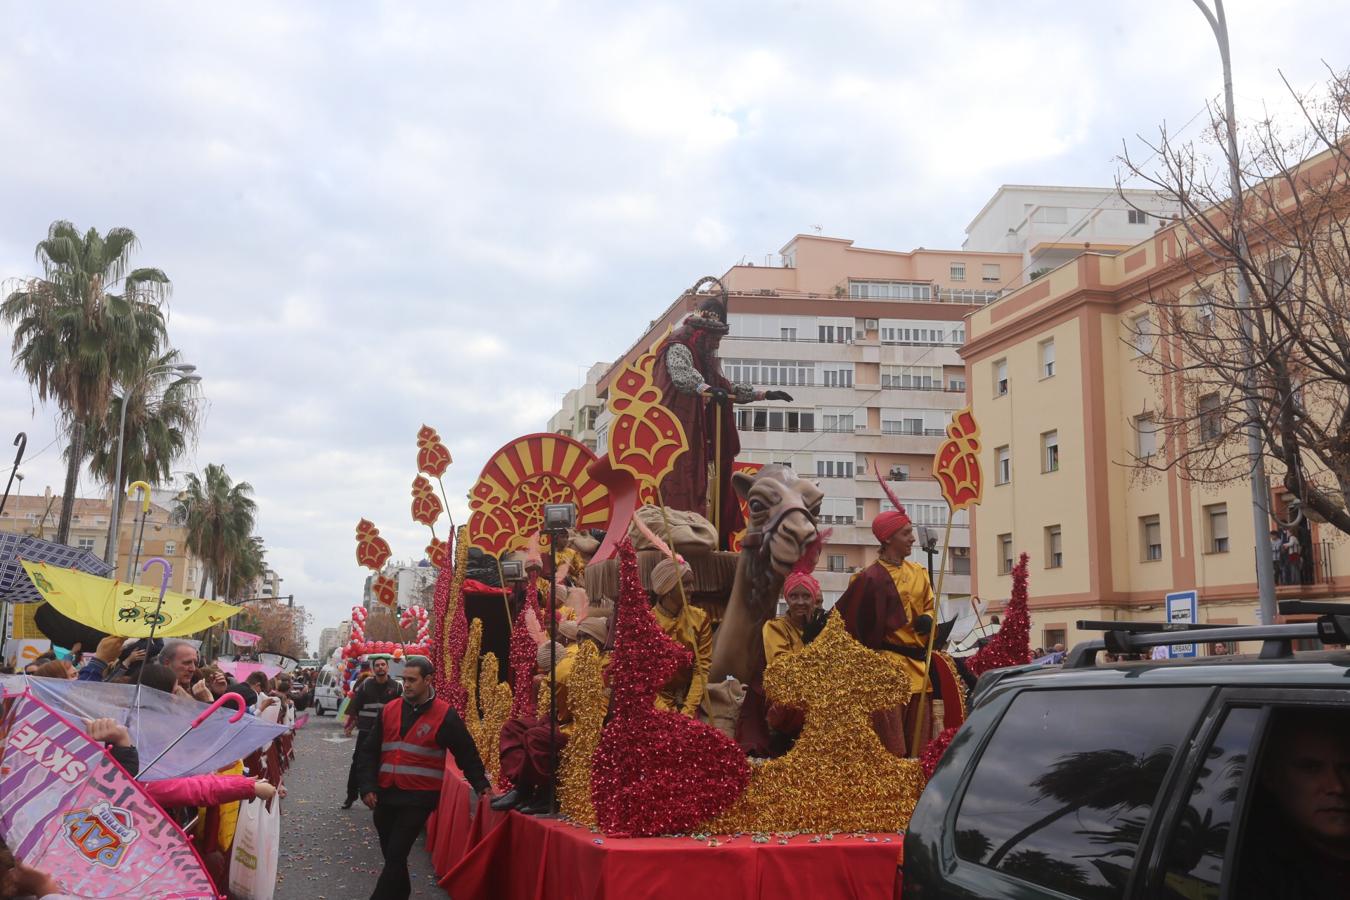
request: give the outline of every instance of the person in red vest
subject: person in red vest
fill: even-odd
[[[403,671],[403,696],[384,704],[380,721],[360,747],[360,787],[364,804],[372,809],[385,863],[370,900],[406,900],[412,891],[406,860],[432,811],[438,806],[447,750],[452,753],[459,769],[475,792],[474,803],[491,789],[478,751],[462,720],[446,701],[435,696],[430,680],[435,668],[424,656],[409,657]]]

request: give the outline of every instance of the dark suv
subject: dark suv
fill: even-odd
[[[1287,801],[1272,794],[1272,768],[1278,774],[1291,740],[1318,745],[1317,728],[1330,729],[1338,761],[1331,765],[1341,793],[1329,812],[1343,829],[1350,823],[1350,730],[1350,651],[1294,649],[1345,643],[1350,616],[1326,615],[1315,622],[1271,626],[1194,628],[1186,632],[1114,631],[1074,648],[1062,666],[1023,667],[987,673],[973,691],[970,716],[949,747],[918,803],[904,841],[905,898],[1185,898],[1350,896],[1350,881],[1329,878],[1350,868],[1317,856],[1289,825]],[[1097,657],[1103,651],[1146,655],[1155,646],[1262,641],[1261,654],[1104,664]]]

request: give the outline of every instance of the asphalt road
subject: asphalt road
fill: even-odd
[[[276,900],[360,900],[370,895],[382,866],[382,858],[370,811],[359,801],[349,810],[341,810],[355,738],[345,738],[334,716],[320,718],[311,714],[308,724],[297,733],[295,745],[296,758],[286,776],[287,798],[282,804],[282,828]],[[436,884],[425,842],[419,842],[409,859],[414,898],[444,898],[448,896]]]

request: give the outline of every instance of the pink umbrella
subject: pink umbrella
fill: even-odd
[[[0,754],[0,835],[21,861],[54,877],[64,893],[77,898],[158,897],[173,900],[215,900],[219,897],[195,849],[175,823],[146,795],[138,783],[96,741],[26,690],[14,697]]]

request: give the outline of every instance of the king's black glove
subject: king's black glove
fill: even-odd
[[[729,394],[726,389],[719,387],[715,387],[709,390],[709,395],[715,403],[722,404],[726,404],[729,399]]]
[[[930,632],[933,626],[933,618],[928,615],[919,615],[914,621],[914,629],[917,634],[926,635]]]
[[[775,390],[765,392],[765,399],[770,400],[777,400],[789,402],[793,401],[793,397],[785,391]]]

